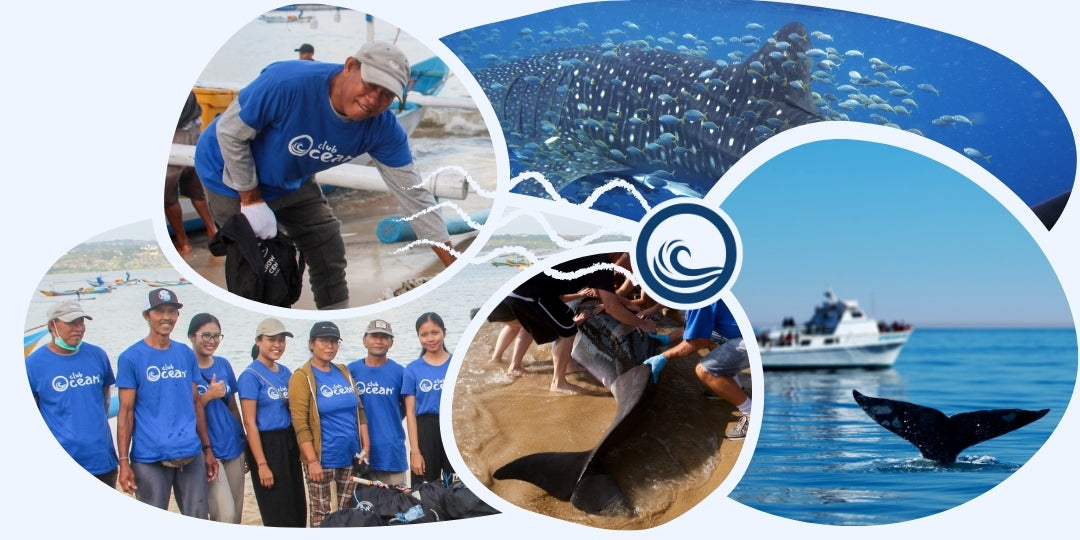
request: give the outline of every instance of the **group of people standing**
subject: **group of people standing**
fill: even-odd
[[[389,358],[395,335],[390,323],[380,319],[369,321],[362,338],[368,354],[348,364],[335,362],[343,338],[338,326],[329,320],[315,323],[308,332],[309,359],[294,371],[280,362],[293,335],[279,319],[264,319],[256,328],[250,363],[237,376],[229,360],[215,354],[223,336],[221,322],[213,314],[199,313],[190,319],[187,333],[191,346],[170,338],[183,306],[171,290],[160,287],[149,292],[142,314],[149,327],[148,335],[119,354],[115,376],[105,350],[83,341],[89,316],[77,301],[63,301],[52,306],[46,316],[52,340],[25,358],[28,378],[42,418],[65,450],[85,469],[111,487],[118,487],[143,502],[166,509],[173,493],[181,514],[239,524],[244,506],[244,474],[248,470],[264,526],[317,527],[334,508],[353,508],[353,489],[358,478],[391,486],[408,486],[429,481],[442,482],[454,474],[443,447],[438,418],[441,393],[451,355],[445,345],[445,325],[438,313],[423,313],[415,323],[423,354],[404,366]],[[119,389],[115,447],[107,420],[112,385]]]

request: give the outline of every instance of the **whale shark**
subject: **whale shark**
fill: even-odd
[[[755,52],[733,64],[635,42],[569,47],[512,60],[474,73],[499,118],[514,165],[512,172],[540,171],[562,197],[580,203],[597,187],[615,177],[630,180],[651,203],[677,196],[703,196],[737,160],[772,135],[802,125],[827,119],[814,104],[810,88],[814,49],[803,23],[789,22]],[[522,181],[513,191],[542,197],[542,187]]]
[[[609,472],[605,462],[609,452],[617,448],[635,429],[656,391],[649,366],[639,365],[618,376],[609,388],[617,403],[616,412],[610,425],[595,447],[590,450],[575,452],[542,452],[522,456],[502,466],[492,474],[496,480],[516,479],[529,482],[543,489],[559,500],[569,501],[577,508],[587,513],[599,515],[632,515],[632,507],[616,480]]]
[[[1035,410],[1009,409],[981,410],[948,416],[936,409],[907,402],[864,395],[853,389],[854,400],[878,424],[903,438],[917,447],[924,458],[944,464],[953,464],[960,452],[969,447],[1023,427],[1045,416],[1050,409]]]

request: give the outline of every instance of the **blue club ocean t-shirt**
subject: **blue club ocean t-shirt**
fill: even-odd
[[[199,368],[200,373],[196,384],[200,395],[205,394],[212,380],[223,381],[225,385],[226,395],[222,398],[212,400],[204,406],[208,432],[214,456],[222,460],[230,460],[239,456],[245,450],[245,440],[241,424],[229,408],[228,403],[234,401],[237,390],[237,382],[232,368],[228,361],[221,357],[213,356],[214,364],[208,368]]]
[[[104,390],[115,383],[114,374],[107,355],[100,347],[84,342],[76,353],[69,355],[58,355],[46,347],[41,347],[25,358],[25,364],[30,386],[44,421],[64,450],[83,468],[96,476],[116,469],[118,464],[113,440],[106,413]]]
[[[130,458],[134,462],[149,463],[198,455],[201,450],[201,442],[196,430],[195,405],[193,399],[193,386],[196,382],[198,368],[193,350],[185,344],[170,340],[169,347],[164,350],[154,348],[140,340],[121,353],[118,359],[117,387],[123,389],[135,389],[134,418]]]
[[[237,383],[240,400],[256,400],[256,426],[259,431],[270,431],[288,428],[293,424],[288,406],[288,385],[292,372],[286,366],[277,363],[278,372],[274,372],[257,360],[253,360],[238,377]]]
[[[338,116],[329,102],[330,79],[344,68],[342,64],[293,60],[273,63],[266,67],[256,79],[238,93],[237,102],[240,107],[240,120],[258,132],[250,144],[263,200],[271,201],[294,191],[313,174],[347,162],[365,153],[389,167],[401,167],[413,162],[407,136],[390,109],[368,120],[352,121]],[[218,120],[216,118],[204,131],[196,146],[195,164],[198,175],[208,189],[225,196],[238,197],[237,192],[224,184],[222,178],[224,163],[217,133]]]
[[[448,368],[453,356],[439,366],[433,366],[424,361],[421,357],[408,364],[405,368],[402,387],[402,395],[414,395],[416,400],[416,414],[439,414],[442,389]]]
[[[313,367],[316,385],[315,392],[321,428],[321,446],[320,465],[325,468],[344,468],[350,466],[354,456],[361,450],[357,420],[357,409],[360,403],[355,390],[343,372],[332,365],[329,372],[323,372]]]
[[[405,368],[390,358],[384,365],[377,367],[368,367],[363,358],[347,365],[356,384],[357,390],[365,411],[371,443],[369,460],[374,471],[399,472],[407,470],[408,466],[405,445],[405,435],[402,423],[403,415],[403,396],[401,392]]]
[[[733,315],[723,301],[718,301],[712,305],[693,310],[686,310],[686,324],[683,339],[687,340],[694,339],[710,339],[713,331],[729,339],[741,338],[741,333]]]

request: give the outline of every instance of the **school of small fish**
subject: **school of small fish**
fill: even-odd
[[[888,60],[862,48],[835,48],[833,35],[816,29],[805,35],[772,36],[775,31],[751,20],[736,35],[703,37],[690,32],[669,31],[663,34],[647,33],[638,23],[627,19],[615,27],[595,30],[585,21],[546,30],[521,28],[513,35],[495,25],[466,31],[447,38],[451,47],[472,70],[491,68],[513,60],[584,44],[597,44],[610,55],[630,48],[657,49],[713,60],[715,67],[701,69],[692,88],[680,88],[654,97],[662,103],[674,103],[692,94],[704,93],[727,83],[715,77],[725,68],[743,63],[767,42],[776,48],[769,56],[784,63],[782,69],[792,62],[809,60],[813,65],[809,86],[800,80],[789,80],[783,72],[772,72],[761,62],[748,62],[747,67],[755,75],[806,93],[822,115],[831,120],[875,123],[935,139],[935,134],[902,125],[922,116],[922,106],[943,94],[934,84],[921,78],[918,67]],[[742,116],[727,118],[723,122],[751,124],[758,143],[778,132],[784,121],[774,117],[762,117],[748,110]],[[633,114],[598,119],[587,117],[591,111],[579,111],[581,129],[614,131],[623,125],[634,126],[649,119]],[[656,118],[662,127],[697,122],[709,127],[717,124],[696,109],[683,109],[680,115],[666,114]],[[978,129],[975,122],[957,111],[932,118],[929,124],[943,130]],[[511,156],[530,157],[545,150],[544,144],[523,142],[510,146]],[[605,158],[625,160],[625,151],[614,148],[598,148],[590,153],[593,160]],[[990,154],[969,146],[956,149],[973,160],[990,164]],[[558,139],[555,119],[544,119],[540,124],[549,134],[548,144]],[[783,57],[791,44],[800,41],[806,48],[796,60]],[[647,144],[678,149],[678,141],[660,136]],[[648,76],[651,83],[663,84],[667,75],[662,69]],[[583,155],[550,156],[553,160],[571,163]],[[625,87],[629,82],[613,75],[609,80],[612,86]],[[566,59],[564,68],[573,70],[578,59]],[[473,55],[477,51],[502,50],[502,54]],[[493,86],[484,90],[490,94],[504,89]]]

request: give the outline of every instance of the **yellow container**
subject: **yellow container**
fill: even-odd
[[[237,96],[238,90],[229,89],[196,87],[192,89],[202,110],[201,117],[204,129],[218,116],[226,109]]]

